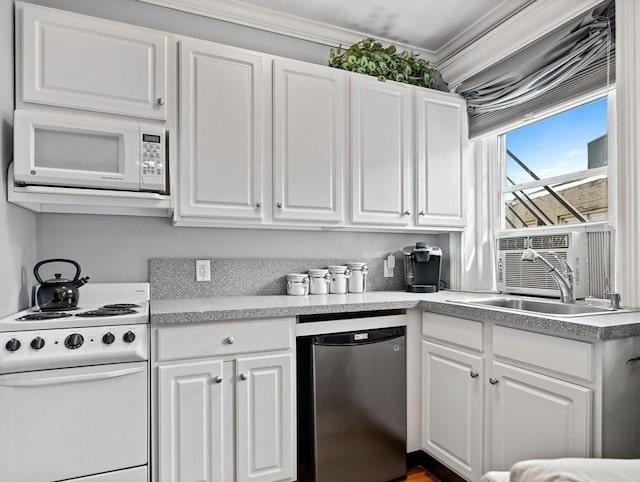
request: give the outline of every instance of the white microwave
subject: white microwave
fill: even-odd
[[[14,179],[17,184],[59,186],[167,193],[167,154],[165,130],[161,127],[99,117],[82,116],[38,109],[40,110],[14,110]]]

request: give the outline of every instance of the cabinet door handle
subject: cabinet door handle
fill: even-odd
[[[256,201],[256,206],[257,208],[261,208],[263,205],[264,204],[260,201],[258,201],[257,203]]]
[[[489,378],[489,383],[492,385],[497,385],[499,382],[500,381],[496,378],[493,377]]]
[[[157,104],[160,105],[164,105],[165,103],[165,102],[164,98],[158,98],[157,100]]]
[[[279,208],[282,208],[283,204],[282,202],[277,202],[276,206]]]
[[[222,383],[223,379],[221,376],[216,376],[218,377],[215,377],[214,381],[217,385],[218,384]]]
[[[425,215],[425,211],[419,211],[419,216],[423,216]]]
[[[248,379],[248,377],[247,373],[241,373],[240,375],[240,379],[244,381]]]
[[[408,210],[407,209],[404,213],[405,216],[407,216],[411,215],[411,212]]]
[[[469,374],[472,379],[474,379],[478,378],[479,374],[477,371],[471,370]]]
[[[234,341],[235,341],[233,337],[227,337],[225,341],[226,341],[226,343],[230,345],[234,343]]]

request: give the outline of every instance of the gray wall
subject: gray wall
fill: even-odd
[[[171,227],[170,220],[152,218],[48,214],[39,214],[37,222],[37,253],[39,259],[54,257],[70,257],[82,264],[83,272],[96,281],[148,281],[148,259],[153,258],[171,258],[180,257],[203,258],[253,257],[298,258],[377,258],[421,240],[447,248],[448,236],[435,236],[400,234],[291,231]],[[328,57],[328,47],[267,32],[248,28],[130,0],[34,0],[39,4],[202,38],[227,44],[317,63],[326,64]]]
[[[6,202],[7,168],[12,158],[12,132],[14,103],[13,84],[13,3],[9,0],[0,0],[0,170],[1,174],[0,185],[0,317],[10,314],[28,306],[31,281],[31,269],[35,261],[36,215]]]
[[[148,281],[148,259],[155,258],[306,258],[370,259],[385,256],[406,246],[422,240],[434,245],[442,245],[446,255],[448,251],[448,235],[431,235],[337,232],[287,231],[260,229],[236,229],[173,227],[168,219],[107,216],[40,214],[38,221],[37,250],[39,258],[69,257],[78,261],[86,274],[96,281]]]

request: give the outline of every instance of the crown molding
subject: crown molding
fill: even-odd
[[[442,63],[469,45],[487,32],[504,22],[532,3],[537,0],[504,0],[477,20],[471,25],[457,35],[436,51],[436,65]]]
[[[602,2],[602,0],[573,0],[569,2],[553,0],[538,0],[533,2],[471,43],[465,48],[437,65],[444,79],[449,85],[451,91],[466,79],[514,53],[575,17]]]
[[[332,47],[336,47],[340,45],[349,46],[368,36],[386,44],[392,44],[402,49],[412,50],[417,53],[424,59],[433,63],[435,59],[435,52],[429,50],[356,31],[343,28],[312,20],[232,0],[138,0],[143,2],[212,18],[271,32],[314,42]]]

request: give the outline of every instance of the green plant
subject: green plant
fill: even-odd
[[[340,47],[330,50],[329,66],[355,72],[376,76],[382,81],[391,80],[429,88],[433,88],[435,83],[434,72],[427,61],[419,58],[418,54],[408,51],[397,52],[396,46],[383,47],[381,43],[370,38],[366,38],[345,50]]]

